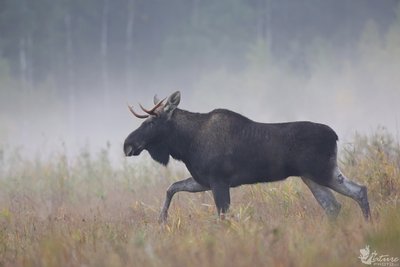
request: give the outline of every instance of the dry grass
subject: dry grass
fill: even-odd
[[[374,222],[370,225],[364,222],[360,210],[354,201],[338,196],[343,206],[342,211],[336,223],[329,222],[320,207],[299,179],[291,178],[284,182],[240,187],[232,190],[232,203],[229,219],[220,222],[216,216],[212,198],[209,193],[178,193],[174,199],[170,211],[169,223],[163,227],[157,223],[158,213],[165,196],[165,191],[170,183],[185,176],[184,172],[178,168],[164,168],[144,160],[142,164],[133,164],[129,160],[123,162],[122,167],[113,167],[108,160],[109,153],[107,148],[97,155],[91,155],[85,151],[70,163],[62,153],[57,155],[50,161],[24,160],[17,151],[5,151],[0,160],[0,266],[332,266],[361,266],[358,250],[368,245],[379,253],[400,257],[400,156],[399,147],[385,131],[380,130],[370,137],[357,135],[351,145],[346,145],[342,150],[342,167],[345,173],[368,186]]]

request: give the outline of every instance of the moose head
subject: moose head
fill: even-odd
[[[132,106],[127,105],[129,109],[134,116],[141,119],[147,119],[136,130],[129,134],[124,143],[124,151],[126,156],[135,156],[140,154],[144,150],[148,150],[152,157],[159,162],[165,165],[168,163],[169,158],[168,147],[165,145],[165,141],[168,137],[171,126],[171,118],[174,111],[177,107],[180,101],[180,92],[178,91],[169,96],[165,103],[165,98],[161,101],[155,95],[154,100],[155,106],[149,110],[144,108],[143,106],[139,104],[141,108],[146,114],[141,115],[135,112]]]

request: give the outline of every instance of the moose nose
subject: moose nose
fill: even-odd
[[[126,156],[132,156],[132,153],[133,149],[131,145],[128,145],[124,146],[125,157]]]

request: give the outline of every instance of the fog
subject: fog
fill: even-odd
[[[180,108],[196,112],[208,112],[216,108],[228,108],[257,121],[272,122],[307,120],[328,124],[338,132],[341,144],[350,141],[355,132],[371,133],[379,126],[385,127],[398,139],[400,107],[400,2],[368,0],[352,1],[288,1],[269,0],[203,1],[199,0],[170,2],[130,0],[108,1],[45,1],[9,0],[0,2],[0,150],[18,149],[26,157],[45,157],[63,151],[72,157],[84,149],[96,152],[109,146],[111,157],[116,160],[123,158],[122,144],[126,136],[142,122],[130,114],[125,104],[132,104],[139,112],[138,103],[151,108],[154,94],[164,98],[178,89],[182,93]]]

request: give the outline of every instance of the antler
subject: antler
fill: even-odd
[[[165,98],[160,101],[150,110],[145,109],[141,104],[139,104],[142,110],[148,114],[151,115],[156,115],[154,111],[159,107],[161,106],[163,102],[166,98]]]
[[[136,113],[133,109],[133,107],[127,104],[130,111],[135,117],[143,119],[149,117],[149,115],[141,115]]]
[[[128,107],[130,111],[135,117],[143,119],[149,117],[151,115],[156,115],[155,110],[161,106],[163,102],[166,98],[164,98],[164,99],[158,102],[152,109],[148,110],[144,108],[141,104],[139,104],[142,110],[148,114],[149,115],[142,115],[138,114],[134,111],[132,106],[128,105]]]

